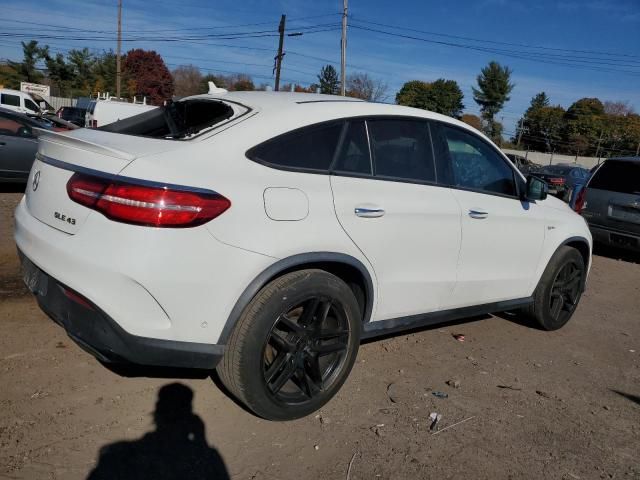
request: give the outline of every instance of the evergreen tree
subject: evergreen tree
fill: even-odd
[[[340,82],[338,78],[338,75],[335,69],[332,65],[327,65],[322,68],[320,74],[319,73],[318,78],[320,89],[320,93],[324,94],[337,95],[340,90]]]

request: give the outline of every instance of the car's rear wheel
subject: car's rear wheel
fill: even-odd
[[[288,420],[305,416],[318,409],[332,398],[346,380],[356,358],[360,339],[361,317],[357,302],[350,288],[340,278],[321,270],[304,270],[287,274],[272,281],[260,291],[246,308],[230,337],[223,360],[218,367],[219,376],[224,384],[234,396],[260,417],[274,420]]]
[[[528,317],[536,321],[540,327],[546,330],[556,330],[564,326],[570,319],[575,311],[583,291],[586,273],[586,269],[583,258],[579,251],[572,247],[562,246],[553,255],[546,268],[534,293],[534,302],[523,313]]]

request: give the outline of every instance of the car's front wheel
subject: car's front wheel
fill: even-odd
[[[222,381],[232,394],[256,414],[269,420],[289,420],[307,415],[320,408],[335,395],[346,379],[356,358],[360,340],[361,317],[358,304],[350,288],[340,278],[321,270],[310,269],[290,273],[274,280],[262,289],[245,309],[228,342],[224,357],[217,370]]]
[[[546,268],[534,293],[533,303],[523,312],[526,316],[536,321],[540,327],[546,330],[556,330],[564,326],[570,319],[575,311],[582,294],[586,277],[586,267],[582,256],[577,249],[567,246],[562,246],[553,255]]]

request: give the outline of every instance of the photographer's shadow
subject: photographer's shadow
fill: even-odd
[[[154,416],[156,430],[148,433],[138,440],[117,442],[106,446],[101,449],[97,467],[88,475],[88,480],[152,479],[156,480],[169,479],[226,480],[230,478],[223,460],[215,448],[210,448],[206,441],[204,424],[199,416],[192,412],[193,390],[179,382],[163,386],[159,391]]]

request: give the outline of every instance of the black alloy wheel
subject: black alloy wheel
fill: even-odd
[[[344,309],[333,303],[329,297],[312,296],[298,305],[280,314],[270,332],[264,347],[263,360],[263,370],[264,380],[269,391],[276,401],[287,405],[304,403],[329,388],[336,377],[335,373],[340,371],[347,357],[345,354],[349,343],[350,330]]]

